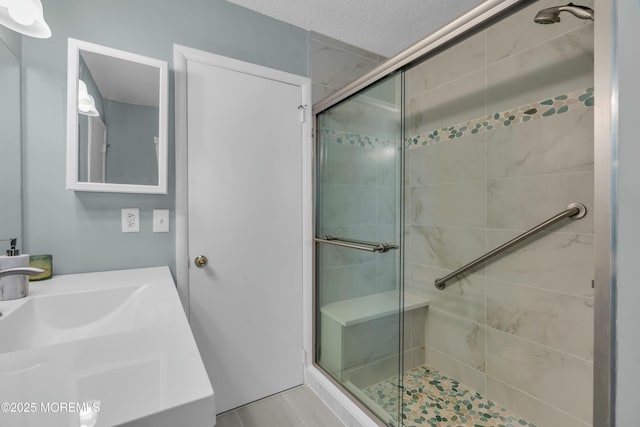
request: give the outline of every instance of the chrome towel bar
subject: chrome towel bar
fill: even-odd
[[[586,215],[587,211],[586,207],[581,203],[570,203],[566,209],[536,226],[478,258],[449,274],[441,278],[435,280],[435,287],[440,290],[444,290],[446,286],[446,282],[464,273],[482,263],[496,256],[517,244],[531,237],[558,222],[566,218],[577,219],[581,219]]]
[[[322,238],[314,238],[315,242],[324,243],[360,250],[378,253],[385,253],[392,249],[399,249],[398,245],[391,243],[378,243],[359,240],[340,238],[327,235]]]

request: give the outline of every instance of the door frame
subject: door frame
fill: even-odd
[[[175,187],[176,273],[177,288],[185,312],[190,320],[189,291],[188,187],[187,76],[187,62],[192,61],[277,81],[299,87],[301,92],[302,106],[301,112],[303,121],[301,138],[302,150],[301,196],[302,212],[302,275],[303,333],[302,342],[305,353],[304,357],[305,368],[311,365],[312,345],[312,303],[313,195],[312,189],[313,165],[311,100],[311,82],[310,78],[289,73],[176,44],[174,44],[175,117]]]
[[[91,161],[93,152],[92,147],[93,132],[94,122],[100,122],[103,128],[102,143],[100,149],[102,156],[102,170],[101,183],[106,183],[106,166],[107,144],[107,127],[101,117],[88,116],[87,127],[88,140],[87,159],[87,182],[96,182],[91,180]]]

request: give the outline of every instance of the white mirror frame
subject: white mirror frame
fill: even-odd
[[[67,146],[66,189],[76,191],[160,194],[167,194],[168,172],[168,121],[168,66],[167,62],[75,39],[69,38],[68,43],[67,110]],[[116,58],[146,65],[159,69],[159,114],[158,185],[144,185],[82,182],[78,181],[78,158],[79,154],[78,145],[78,94],[79,58],[81,50],[92,52]]]

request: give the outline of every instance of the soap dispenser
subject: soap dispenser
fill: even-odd
[[[0,278],[0,300],[8,300],[22,298],[28,295],[29,280],[27,275],[17,274],[19,275],[12,275]],[[29,267],[29,255],[20,255],[20,251],[17,248],[17,238],[10,238],[10,249],[6,251],[6,256],[0,256],[0,271],[12,268],[25,267]]]

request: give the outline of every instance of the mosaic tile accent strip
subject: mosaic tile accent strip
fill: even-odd
[[[507,111],[494,113],[484,117],[446,127],[405,139],[406,148],[413,148],[443,141],[462,137],[471,134],[476,134],[482,131],[488,131],[534,120],[550,117],[579,109],[589,108],[594,106],[594,100],[593,87],[539,101],[535,103],[524,105]]]
[[[321,129],[322,135],[321,135],[323,143],[333,143],[349,145],[358,147],[379,148],[385,147],[393,145],[398,145],[397,141],[371,136],[348,132],[337,131],[332,129]]]
[[[404,426],[409,427],[427,426],[432,427],[537,427],[532,423],[527,421],[505,408],[498,405],[472,389],[426,365],[405,372],[403,379],[403,385],[404,395],[402,404],[403,410],[402,417]],[[390,414],[395,415],[398,409],[397,394],[398,384],[397,377],[373,385],[363,390],[370,398]]]
[[[468,135],[496,129],[530,121],[559,115],[571,111],[594,107],[594,91],[592,87],[539,101],[535,103],[528,104],[506,111],[493,113],[485,117],[478,118],[438,129],[415,136],[405,138],[405,148],[414,148],[458,138]],[[378,148],[397,145],[397,141],[366,135],[329,129],[320,129],[322,142],[342,144],[360,147]]]

